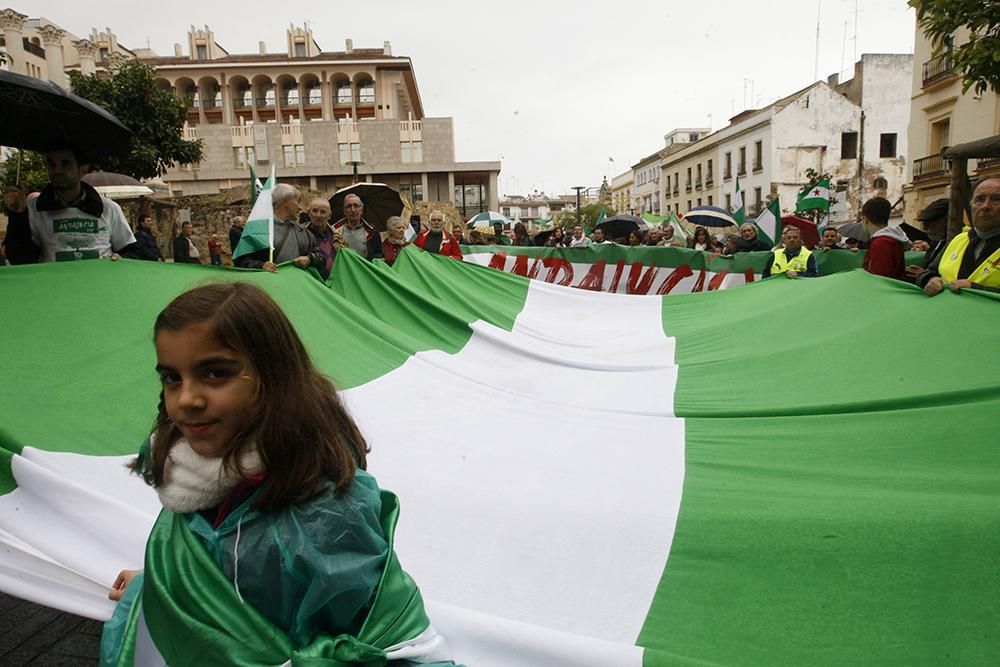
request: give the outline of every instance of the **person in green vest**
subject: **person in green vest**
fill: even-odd
[[[314,366],[298,334],[276,303],[265,292],[247,282],[202,285],[178,296],[157,317],[154,330],[158,375],[162,386],[154,427],[134,463],[134,470],[155,489],[164,508],[147,539],[144,569],[122,571],[108,596],[119,603],[102,636],[101,664],[246,665],[314,664],[345,666],[384,664],[404,644],[408,661],[452,665],[447,645],[429,623],[418,587],[401,567],[392,547],[399,502],[365,471],[368,445],[330,383]]]
[[[789,225],[784,228],[782,235],[783,247],[775,249],[769,256],[762,275],[763,279],[783,273],[787,278],[810,277],[819,277],[819,272],[817,262],[812,252],[803,245],[800,230],[796,227]]]
[[[946,286],[957,293],[964,289],[973,288],[996,292],[1000,292],[1000,177],[991,177],[980,182],[974,191],[972,201],[972,228],[966,228],[953,239],[927,270],[917,276],[916,282],[928,296],[934,296],[943,291]]]

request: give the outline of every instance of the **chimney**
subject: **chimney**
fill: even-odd
[[[267,55],[266,45],[264,41],[259,41],[259,54],[262,55]]]
[[[830,87],[835,87],[839,85],[839,73],[834,73],[827,78],[827,82]]]
[[[386,40],[384,43],[383,50],[383,54],[387,56],[391,56],[392,54],[391,46],[390,41]]]
[[[353,53],[353,40],[351,39],[346,39],[346,53],[351,54],[349,53]]]
[[[174,53],[175,57],[183,57],[183,52],[182,45],[179,43],[175,43],[174,46]]]

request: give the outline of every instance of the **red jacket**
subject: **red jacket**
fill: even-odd
[[[900,280],[905,280],[905,265],[903,243],[898,239],[888,235],[880,235],[872,238],[863,262],[863,268],[870,273]]]
[[[400,245],[393,244],[388,237],[382,241],[382,254],[385,261],[391,266],[397,258],[399,254],[405,246],[410,245],[410,243],[405,241]]]
[[[443,236],[440,249],[438,254],[450,256],[458,260],[462,260],[463,256],[460,249],[460,245],[456,238],[450,233],[446,231],[442,231]],[[423,230],[414,242],[417,246],[423,249],[430,230]]]

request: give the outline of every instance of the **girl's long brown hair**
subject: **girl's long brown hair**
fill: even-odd
[[[177,331],[194,324],[209,322],[220,344],[249,357],[258,375],[257,410],[223,456],[223,464],[234,469],[241,453],[255,446],[267,478],[255,504],[255,509],[265,510],[305,500],[322,490],[327,479],[340,491],[354,477],[356,468],[366,469],[367,444],[350,415],[341,403],[330,380],[315,368],[295,329],[277,304],[262,290],[248,283],[234,282],[203,285],[177,296],[156,318],[153,337],[163,330]],[[182,435],[167,415],[161,392],[158,414],[153,427],[155,438],[150,467],[142,476],[155,487],[164,483],[164,466],[170,449]]]

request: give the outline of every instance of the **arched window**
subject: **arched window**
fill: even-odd
[[[375,91],[374,82],[370,79],[360,79],[358,86],[358,102],[363,104],[366,103],[375,103]]]

